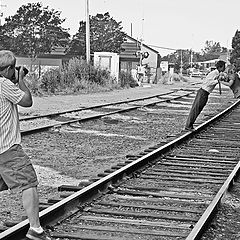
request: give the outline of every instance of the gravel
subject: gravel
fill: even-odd
[[[180,133],[184,126],[191,104],[171,104],[163,104],[161,110],[157,107],[150,108],[146,108],[122,114],[117,114],[89,122],[74,125],[71,127],[67,126],[51,131],[36,134],[23,137],[22,142],[23,148],[30,157],[38,175],[39,179],[39,190],[40,202],[44,201],[48,198],[53,198],[58,196],[57,187],[63,184],[77,185],[81,182],[87,181],[117,163],[124,161],[127,154],[134,154],[152,146],[168,140]],[[68,96],[64,96],[64,104],[59,99],[58,95],[54,102],[52,97],[45,105],[41,105],[42,100],[35,104],[32,110],[20,109],[20,116],[29,116],[77,108],[75,107],[91,105],[120,99],[127,99],[147,95],[156,94],[182,86],[178,83],[173,86],[167,86],[163,89],[163,85],[157,87],[153,89],[148,88],[135,90],[135,96],[131,90],[108,93],[92,95],[83,97],[81,103],[74,101],[72,105],[70,103],[73,99],[76,100],[77,96],[69,96],[69,101],[66,100]],[[24,212],[21,206],[21,195],[5,191],[0,194],[1,209],[0,212],[0,225],[4,225],[5,221],[10,220],[15,220],[19,221]],[[232,100],[232,96],[230,92],[226,91],[224,97],[219,99],[215,97],[218,93],[213,93],[204,111],[199,117],[198,122],[200,122],[210,115],[216,113],[222,108],[229,105]],[[24,123],[21,128],[25,129]],[[172,111],[168,108],[172,106]]]

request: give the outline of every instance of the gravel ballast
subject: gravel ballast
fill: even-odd
[[[39,179],[39,191],[40,201],[44,201],[48,198],[57,196],[57,186],[64,184],[77,185],[81,182],[87,181],[117,163],[124,161],[127,154],[134,154],[154,145],[168,140],[181,132],[184,126],[191,104],[181,105],[179,106],[175,105],[175,111],[170,111],[167,106],[164,111],[158,109],[160,108],[147,108],[105,118],[89,122],[81,123],[74,131],[67,126],[51,131],[36,134],[22,137],[22,142],[23,148],[30,157],[38,175]],[[98,93],[89,95],[73,96],[64,96],[38,97],[34,98],[34,104],[32,108],[19,108],[20,113],[20,117],[29,116],[33,116],[89,106],[110,102],[142,97],[167,92],[179,88],[190,87],[185,83],[178,82],[172,85],[166,85],[160,84],[141,88],[122,90],[104,93]],[[4,225],[5,221],[19,220],[19,214],[24,215],[23,209],[21,206],[21,195],[5,191],[0,194],[1,209],[0,218],[0,225]],[[218,112],[219,109],[230,104],[232,97],[231,91],[225,91],[223,99],[213,97],[219,93],[216,90],[205,109],[198,119],[199,122],[210,115]],[[113,123],[109,120],[114,119]]]

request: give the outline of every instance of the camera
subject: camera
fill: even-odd
[[[11,79],[12,82],[17,83],[19,81],[19,77],[21,66],[17,66],[16,68],[15,66],[15,73],[13,75]],[[28,73],[29,71],[27,68],[23,67],[23,72],[25,77]]]
[[[229,80],[229,78],[227,74],[223,72],[222,71],[219,75],[218,80],[226,82],[230,81]]]
[[[26,76],[28,74],[29,70],[27,68],[23,67],[24,76]],[[18,71],[18,75],[19,77],[19,73],[21,66],[18,66],[14,68]]]

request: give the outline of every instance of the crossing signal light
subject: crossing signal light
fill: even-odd
[[[143,56],[141,57],[143,58],[148,58],[149,57],[149,53],[147,52],[138,51],[135,53],[137,57]]]
[[[143,54],[143,58],[148,58],[149,57],[149,53],[148,52],[144,52]]]

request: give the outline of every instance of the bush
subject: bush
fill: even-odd
[[[56,93],[60,88],[61,86],[60,82],[61,84],[60,78],[61,80],[61,75],[59,69],[50,69],[43,74],[41,78],[41,82],[40,86],[44,91],[52,93]]]
[[[33,72],[34,73],[28,73],[25,79],[26,79],[26,83],[29,89],[31,89],[31,92],[36,95],[42,95],[41,91],[40,86],[41,83],[37,74]]]
[[[162,84],[167,84],[169,82],[169,78],[170,76],[168,72],[167,72],[162,76],[161,80]]]
[[[48,93],[55,93],[60,92],[73,93],[81,91],[82,92],[88,92],[107,91],[121,87],[133,87],[138,86],[136,82],[130,74],[122,71],[119,75],[119,80],[118,84],[115,78],[111,77],[110,72],[105,69],[96,68],[90,64],[88,64],[83,59],[73,58],[66,64],[61,68],[54,68],[48,69],[34,84],[33,80],[31,88],[35,92],[40,92],[41,90]]]
[[[130,73],[129,73],[125,71],[121,71],[119,75],[119,81],[120,87],[134,87],[138,86],[137,82],[135,80]]]

